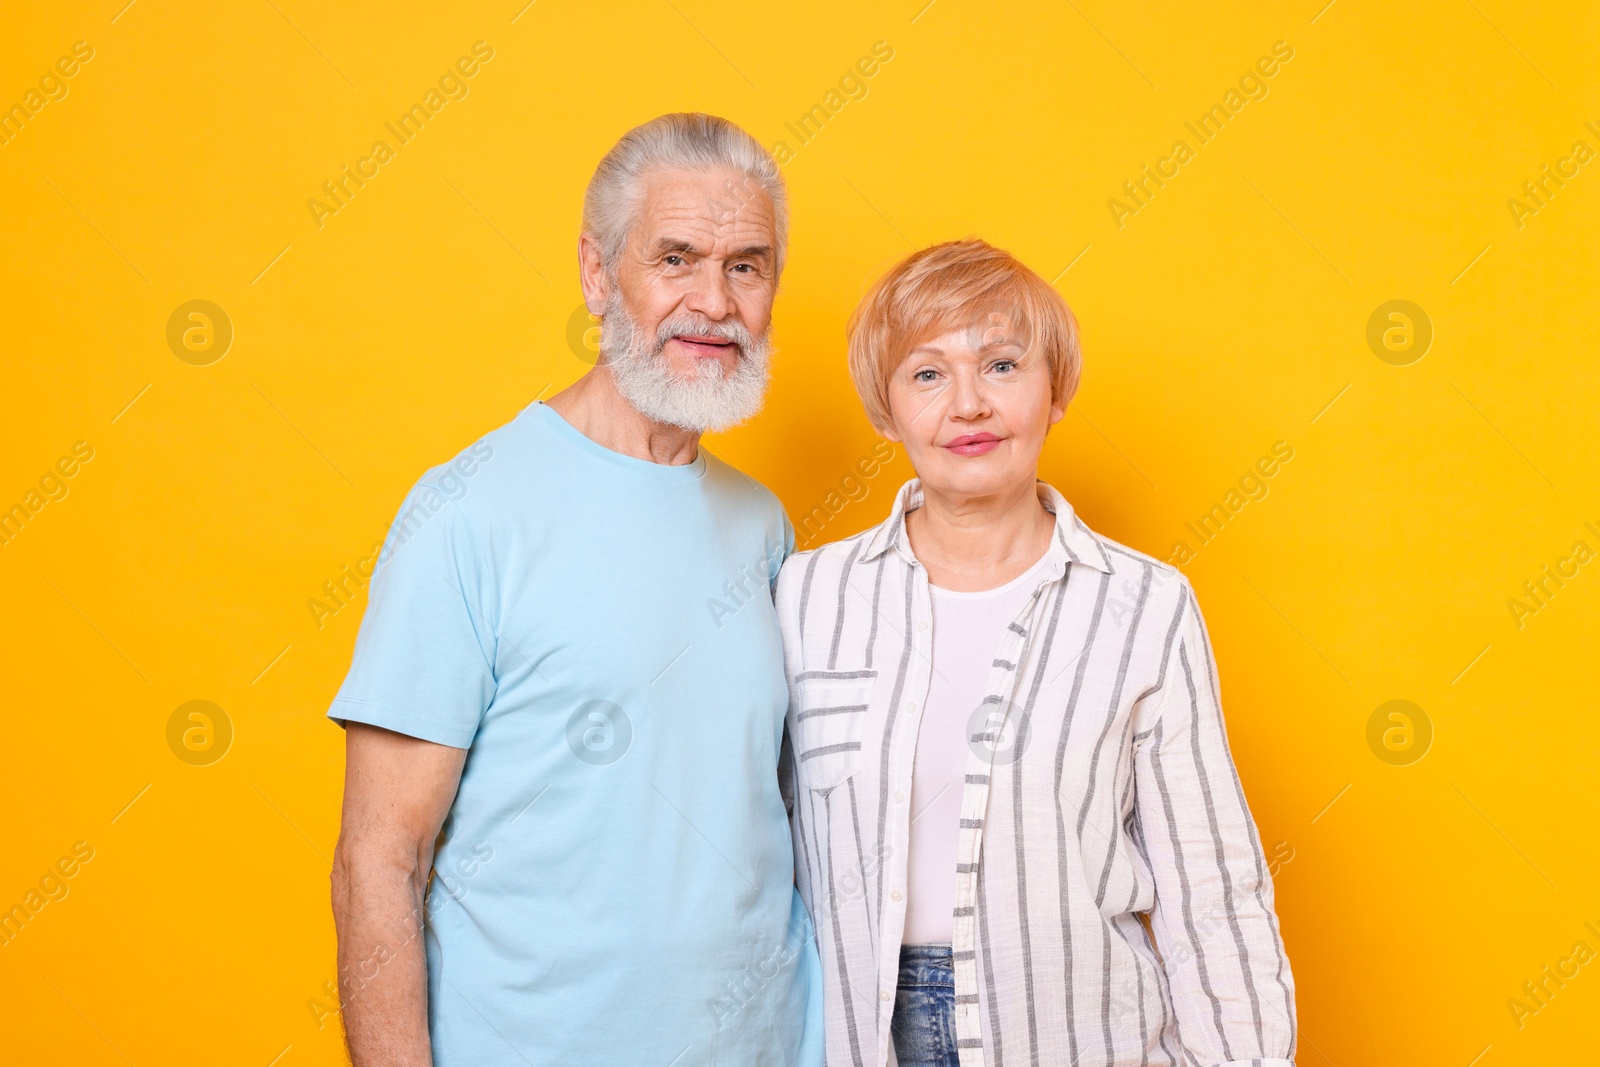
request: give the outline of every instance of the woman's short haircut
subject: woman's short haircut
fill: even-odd
[[[873,428],[890,428],[889,383],[894,372],[915,346],[952,330],[1007,323],[1028,352],[1042,352],[1050,372],[1053,402],[1065,408],[1077,390],[1081,369],[1078,325],[1072,312],[1054,288],[1014,256],[975,237],[933,245],[902,260],[875,283],[852,314],[847,327],[849,371]]]
[[[748,132],[727,119],[703,113],[672,113],[659,116],[625,133],[598,163],[585,192],[582,229],[599,243],[605,269],[612,272],[632,228],[638,223],[638,212],[644,192],[642,178],[659,169],[731,169],[742,175],[742,188],[729,187],[721,210],[734,212],[755,189],[765,193],[772,202],[776,234],[775,269],[780,276],[786,257],[788,209],[784,179],[775,160]]]

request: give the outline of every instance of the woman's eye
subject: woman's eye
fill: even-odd
[[[923,369],[914,373],[914,380],[921,382],[930,382],[936,379],[938,373],[931,369]]]
[[[1004,373],[1008,373],[1015,370],[1016,366],[1016,362],[1012,360],[998,360],[992,365],[991,369]]]

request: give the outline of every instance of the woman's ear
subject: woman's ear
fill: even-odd
[[[1066,405],[1053,401],[1050,408],[1048,426],[1054,426],[1064,417]]]

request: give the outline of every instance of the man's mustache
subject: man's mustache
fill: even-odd
[[[742,358],[756,341],[747,329],[737,322],[716,323],[709,320],[681,316],[664,321],[658,329],[654,352],[659,356],[667,342],[677,336],[714,337],[734,343],[738,346]]]

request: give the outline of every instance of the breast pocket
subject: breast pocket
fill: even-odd
[[[795,757],[797,779],[801,785],[814,790],[828,790],[842,783],[860,769],[862,761],[862,743],[868,708],[877,678],[877,670],[854,670],[850,671],[807,671],[795,676],[795,704],[791,710],[790,728]]]

